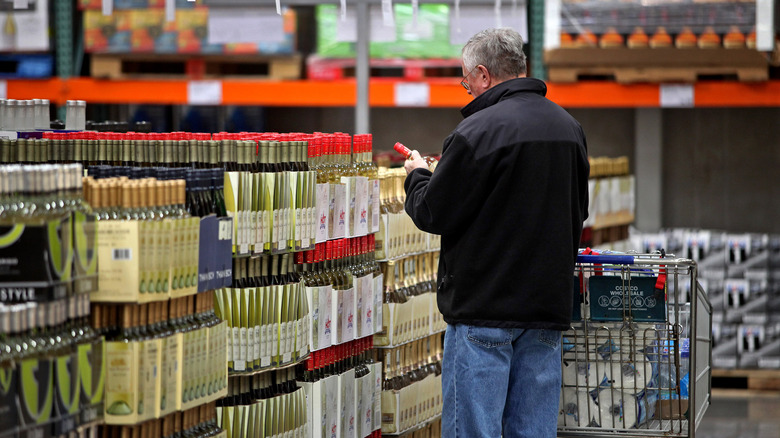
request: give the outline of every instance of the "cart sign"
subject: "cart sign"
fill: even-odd
[[[658,322],[665,322],[665,297],[663,291],[655,289],[656,277],[633,277],[628,280],[615,276],[592,276],[589,282],[591,319],[595,321],[619,321],[630,318],[635,321]]]

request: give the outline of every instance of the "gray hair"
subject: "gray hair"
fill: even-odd
[[[499,79],[504,80],[520,76],[526,74],[526,56],[523,51],[523,40],[520,34],[510,28],[486,29],[471,37],[462,50],[462,59],[465,68],[470,71],[480,64],[484,66],[490,74],[495,76]]]

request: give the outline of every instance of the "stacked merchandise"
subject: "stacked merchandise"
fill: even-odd
[[[573,428],[582,427],[628,429],[645,426],[645,422],[654,418],[659,390],[659,366],[669,361],[659,359],[658,346],[663,343],[661,331],[651,324],[634,325],[612,324],[592,325],[588,322],[579,325],[564,334],[564,350],[562,358],[562,379],[563,385],[558,422],[560,428]],[[669,388],[669,384],[665,382],[665,388]]]
[[[379,184],[376,169],[371,162],[372,139],[370,134],[353,136],[339,133],[327,134],[316,133],[308,139],[312,169],[316,172],[314,234],[312,249],[296,253],[294,275],[304,295],[310,316],[306,338],[312,354],[297,369],[298,383],[306,395],[306,409],[309,418],[320,420],[308,422],[307,436],[317,437],[336,436],[362,438],[379,434],[379,364],[373,363],[368,353],[373,335],[381,326],[381,294],[382,276],[374,257],[374,234],[379,226]]]
[[[646,249],[664,248],[669,252],[698,261],[700,282],[706,291],[713,308],[713,346],[712,363],[714,368],[730,369],[739,368],[761,368],[780,369],[780,322],[776,317],[780,303],[780,237],[773,235],[744,233],[736,234],[710,230],[673,229],[651,234],[636,234],[631,237],[637,248]]]
[[[729,48],[746,47],[755,48],[756,1],[725,1],[695,2],[661,1],[648,5],[638,1],[615,1],[607,0],[573,1],[563,0],[560,21],[561,47],[585,47],[592,46],[607,47],[626,46],[631,48],[652,47],[703,48],[722,46]]]
[[[545,41],[548,50],[544,53],[551,81],[570,82],[594,76],[612,78],[619,82],[664,82],[679,81],[692,82],[706,75],[734,76],[743,81],[768,80],[769,72],[766,56],[755,49],[770,51],[774,48],[775,36],[772,29],[771,7],[758,2],[741,0],[693,2],[665,1],[652,2],[607,0],[565,1],[560,4],[560,16],[549,16],[545,26],[550,41]],[[758,13],[762,8],[768,8],[764,13]]]
[[[97,215],[98,254],[100,261],[99,290],[92,295],[95,316],[94,327],[106,335],[106,395],[104,436],[127,433],[169,436],[186,431],[204,433],[223,434],[216,421],[216,401],[227,395],[226,343],[227,323],[215,314],[212,290],[222,285],[210,278],[216,271],[228,276],[223,265],[230,260],[231,234],[218,237],[221,220],[229,222],[219,201],[221,194],[214,185],[203,187],[199,182],[204,179],[212,181],[213,170],[142,166],[150,161],[129,159],[133,143],[128,139],[120,166],[110,166],[102,162],[89,167],[85,191]],[[48,142],[58,160],[67,161],[65,152],[73,145],[52,140]],[[174,179],[181,175],[188,179]]]
[[[694,271],[684,264],[668,271],[644,255],[634,266],[579,263],[575,273],[575,300],[572,329],[564,333],[562,360],[563,385],[558,427],[565,429],[598,428],[630,429],[635,428],[681,431],[688,427],[682,422],[665,423],[665,420],[681,420],[688,408],[689,386],[690,305],[684,297],[691,287]]]
[[[254,54],[292,55],[295,51],[296,14],[292,9],[285,9],[282,18],[272,12],[278,19],[282,30],[276,41],[269,40],[258,43],[212,41],[213,37],[210,33],[209,19],[215,13],[200,2],[179,0],[175,0],[175,11],[170,15],[166,2],[157,0],[120,0],[112,3],[113,11],[107,15],[101,10],[104,6],[100,0],[79,0],[79,7],[83,10],[84,46],[85,52],[121,54],[135,53],[176,54]]]
[[[405,194],[403,187],[405,170],[380,168],[379,173],[381,191],[380,202],[381,217],[376,247],[383,278],[382,331],[374,336],[374,344],[380,352],[384,370],[381,398],[381,427],[384,434],[404,434],[412,431],[422,437],[438,437],[441,429],[439,417],[442,409],[441,381],[442,334],[446,326],[436,304],[436,275],[440,238],[418,230],[403,209]]]
[[[421,4],[418,9],[408,4],[393,4],[389,20],[382,22],[379,7],[372,7],[372,24],[376,24],[376,33],[372,32],[372,40],[369,45],[369,57],[377,58],[460,58],[461,45],[451,44],[450,13],[450,6],[445,4]],[[347,27],[355,23],[352,11],[347,10],[351,20],[344,21],[337,5],[318,5],[317,10],[317,55],[324,58],[350,58],[355,56],[354,30],[348,31]],[[349,36],[352,32],[351,42]]]
[[[381,214],[376,242],[377,257],[381,259],[395,259],[410,254],[437,251],[440,246],[441,237],[423,232],[418,229],[404,210],[405,193],[404,184],[406,173],[402,168],[379,168],[380,206]]]
[[[58,436],[74,433],[84,437],[103,418],[104,355],[103,334],[90,327],[90,293],[97,289],[97,244],[94,213],[82,196],[82,169],[80,165],[4,165],[0,167],[0,232],[3,242],[0,252],[0,412],[0,436]]]
[[[582,243],[586,246],[600,246],[610,243],[624,241],[628,236],[628,227],[634,221],[635,209],[635,177],[630,174],[628,157],[609,158],[605,157],[592,157],[588,159],[590,163],[589,188],[589,216],[583,225]]]
[[[57,252],[39,255],[66,266],[40,273],[51,282],[35,298],[92,292],[94,338],[106,340],[107,364],[96,366],[94,410],[105,417],[104,435],[172,436],[184,432],[246,436],[266,436],[304,431],[311,436],[332,435],[362,437],[379,435],[382,424],[382,365],[370,354],[375,334],[393,358],[386,389],[406,414],[395,426],[414,427],[435,416],[441,408],[439,366],[443,322],[435,307],[436,239],[418,232],[402,211],[402,189],[390,200],[402,179],[397,171],[378,170],[371,162],[371,136],[341,134],[144,134],[140,133],[46,132],[39,138],[0,141],[0,158],[11,165],[3,183],[4,207],[17,207],[12,213],[2,212],[11,233],[17,235],[16,217],[31,208],[27,196],[56,209],[29,213],[59,221],[39,228],[43,240],[47,226],[64,232],[58,242],[68,242],[68,258]],[[14,317],[2,319],[3,336],[13,341],[46,318],[29,310],[28,291],[3,293],[13,303]],[[54,193],[81,193],[81,174],[87,174],[82,192],[95,211],[56,216],[63,206],[50,201]],[[22,358],[3,348],[3,367]],[[39,427],[50,429],[52,415],[38,415]],[[58,305],[51,311],[53,327],[61,323]],[[322,430],[310,418],[327,418],[327,428]],[[377,264],[375,253],[386,257],[388,249],[394,258]],[[34,169],[27,185],[21,172]],[[79,206],[78,195],[62,204]],[[406,406],[409,393],[419,409]],[[24,263],[28,266],[49,266],[42,263]],[[56,165],[29,166],[49,161]],[[374,236],[380,230],[379,250]],[[429,421],[424,430],[437,429]],[[98,255],[102,270],[95,270]],[[54,169],[67,169],[60,177]]]
[[[0,99],[0,131],[5,131],[3,134],[4,137],[16,136],[16,132],[21,131],[31,131],[39,129],[48,129],[50,125],[49,118],[49,109],[50,105],[49,100],[45,99],[17,100],[11,99]],[[73,101],[68,102],[69,106]]]

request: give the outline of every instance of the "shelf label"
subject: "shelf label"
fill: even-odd
[[[222,102],[222,85],[221,81],[215,80],[206,80],[202,81],[189,81],[187,88],[187,103],[193,105],[220,105]]]
[[[384,26],[389,27],[394,27],[395,25],[394,18],[394,14],[392,0],[382,0],[381,2],[383,22]]]
[[[426,83],[410,83],[400,82],[395,84],[394,91],[395,105],[399,107],[407,106],[426,107],[430,105],[430,86]]]
[[[0,80],[0,99],[7,99],[7,81],[5,80]]]
[[[28,9],[28,0],[13,0],[13,9],[18,10],[24,10]]]
[[[756,49],[760,51],[771,51],[774,49],[775,33],[773,27],[773,1],[769,0],[756,0]]]
[[[693,85],[689,84],[660,84],[660,106],[663,107],[689,108],[694,107],[694,92]]]
[[[104,16],[108,16],[112,15],[113,11],[113,0],[103,0],[102,3],[102,13]],[[24,0],[25,2],[26,4],[26,0]]]

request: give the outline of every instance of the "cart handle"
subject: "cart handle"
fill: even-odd
[[[603,264],[634,265],[634,256],[626,255],[577,255],[577,263]]]

